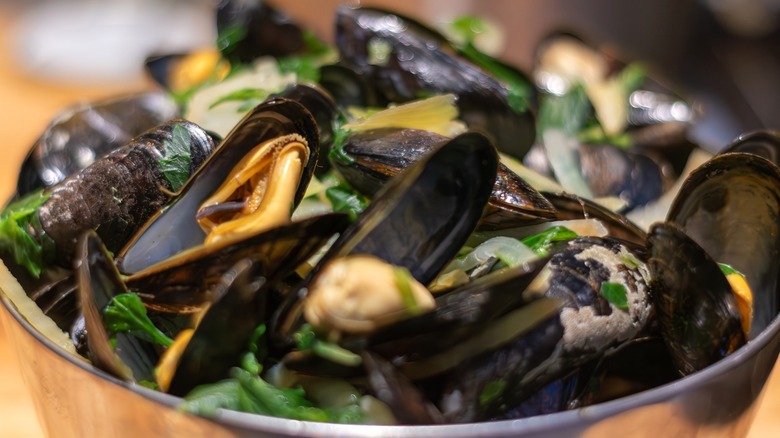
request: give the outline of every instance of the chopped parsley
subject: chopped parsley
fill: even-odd
[[[54,251],[54,241],[44,233],[38,214],[39,207],[49,199],[50,194],[41,190],[30,193],[11,203],[0,214],[0,249],[3,254],[10,254],[15,262],[26,269],[35,278],[39,277],[44,267],[50,264]]]
[[[159,160],[160,167],[164,176],[169,183],[172,191],[176,192],[185,184],[190,175],[191,161],[191,139],[187,127],[183,124],[176,124],[172,131],[171,139],[163,144],[165,156]]]
[[[603,282],[600,289],[600,293],[605,299],[616,307],[623,310],[627,310],[628,308],[627,290],[625,286],[621,284],[612,282]]]

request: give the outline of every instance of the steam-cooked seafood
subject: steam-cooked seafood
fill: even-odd
[[[322,55],[335,52],[261,2],[222,1],[217,17],[222,47],[206,49],[207,73],[183,85],[168,74],[188,63],[180,57],[158,59],[148,66],[190,115],[232,102],[231,122],[220,141],[190,121],[172,120],[146,132],[52,187],[20,198],[0,214],[0,254],[25,283],[36,303],[70,335],[79,352],[107,374],[183,397],[181,410],[207,416],[223,408],[311,421],[424,424],[508,419],[585,405],[642,390],[700,370],[743,346],[777,314],[780,170],[774,162],[776,137],[771,131],[747,135],[690,175],[664,221],[645,231],[588,194],[619,196],[623,210],[645,203],[665,190],[668,164],[619,147],[640,129],[671,122],[679,130],[691,120],[669,120],[639,97],[633,110],[621,107],[644,79],[631,64],[610,77],[600,59],[593,77],[551,55],[561,48],[548,46],[536,93],[522,73],[478,51],[469,36],[458,44],[406,17],[371,8],[341,8],[337,20],[339,63]],[[223,76],[228,83],[251,63],[264,63],[279,71],[293,56],[301,69],[288,72],[297,85],[233,90],[195,111]],[[658,356],[659,373],[624,373],[636,352]],[[532,163],[540,149],[557,181],[550,181],[517,163]],[[285,45],[253,43],[268,36],[259,21],[285,30]],[[637,379],[620,392],[596,384],[616,376]],[[657,106],[680,104],[692,117],[694,107],[667,94],[653,94]],[[390,108],[356,108],[343,105],[388,103]],[[574,52],[589,59],[598,55],[575,44]],[[609,171],[604,170],[618,160],[625,172]]]

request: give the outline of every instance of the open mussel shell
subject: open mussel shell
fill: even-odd
[[[343,152],[355,160],[349,164],[339,160],[334,160],[334,165],[349,184],[367,196],[374,196],[387,181],[440,144],[447,141],[447,137],[428,131],[412,129],[383,128],[352,134],[343,146]],[[499,229],[529,225],[553,220],[555,216],[555,209],[551,203],[525,181],[500,162],[497,174],[487,208],[480,222],[479,229]]]
[[[227,376],[228,370],[240,362],[240,354],[245,351],[253,331],[270,316],[266,308],[266,301],[277,283],[293,272],[295,268],[310,258],[327,243],[334,234],[343,231],[348,223],[348,216],[340,214],[330,214],[283,226],[266,232],[251,242],[242,244],[247,250],[242,258],[232,256],[233,264],[220,263],[222,275],[211,289],[212,302],[205,311],[191,338],[187,343],[174,371],[169,392],[178,395],[184,395],[199,384],[214,382]]]
[[[95,229],[107,248],[113,252],[119,251],[147,221],[156,214],[176,195],[178,189],[164,170],[165,162],[172,160],[175,154],[170,145],[177,140],[183,142],[184,154],[189,154],[190,159],[187,166],[178,170],[186,177],[192,175],[203,165],[214,150],[213,140],[208,133],[194,123],[181,119],[174,119],[155,127],[134,138],[128,143],[94,162],[79,172],[70,176],[47,191],[48,198],[38,209],[37,214],[43,233],[54,243],[57,254],[56,259],[59,265],[69,266],[75,243],[82,233],[90,229]]]
[[[309,158],[304,168],[293,202],[294,206],[302,199],[317,162],[319,152],[317,126],[311,114],[299,103],[278,97],[260,104],[246,115],[225,138],[211,157],[187,183],[174,203],[152,218],[118,256],[119,270],[127,274],[137,272],[186,249],[200,245],[205,240],[205,233],[196,221],[196,215],[201,205],[225,180],[236,164],[254,147],[264,142],[290,134],[298,134],[307,141],[309,148]]]
[[[103,310],[115,296],[128,292],[108,252],[94,231],[87,231],[79,240],[75,268],[79,301],[86,331],[87,345],[90,359],[95,366],[119,378],[130,381],[153,380],[153,372],[156,355],[150,344],[129,335],[117,334],[116,347],[112,346],[103,321]]]
[[[324,158],[318,160],[315,172],[318,176],[325,174],[330,168],[330,164],[326,158],[332,146],[334,138],[334,123],[341,115],[341,111],[335,100],[328,91],[319,85],[306,83],[298,83],[289,87],[280,93],[278,97],[289,99],[297,102],[304,106],[314,117],[318,129],[319,137],[319,155]]]
[[[685,233],[696,242],[717,262],[728,264],[746,276],[747,281],[753,291],[753,328],[750,335],[758,333],[774,318],[780,308],[779,285],[780,266],[777,262],[780,256],[780,169],[769,161],[756,155],[743,153],[728,153],[715,157],[690,174],[668,212],[667,221],[678,224]]]
[[[429,283],[462,246],[475,227],[483,211],[495,180],[498,157],[495,148],[485,136],[477,133],[465,133],[440,145],[390,181],[351,227],[341,234],[305,281],[306,285],[311,284],[319,271],[329,260],[349,255],[362,254],[374,256],[396,266],[407,268],[413,277],[422,284]],[[285,337],[291,333],[300,321],[301,306],[307,292],[305,284],[298,294],[293,294],[277,312],[273,334]]]
[[[133,138],[154,127],[176,117],[179,112],[178,107],[165,93],[157,91],[129,95],[77,105],[65,110],[56,116],[33,146],[20,171],[17,187],[17,194],[23,195],[36,189],[51,186],[91,164],[96,159],[127,143]]]
[[[510,94],[509,86],[491,75],[457,51],[441,34],[410,18],[376,8],[343,6],[339,9],[336,19],[336,43],[342,55],[341,63],[370,78],[380,93],[390,102],[407,102],[418,98],[423,94],[442,94],[451,93],[457,95],[460,117],[473,129],[479,129],[491,136],[499,149],[521,159],[530,147],[535,137],[535,126],[531,108],[535,90],[522,72],[501,63],[502,69],[520,82],[527,83],[527,96],[513,96],[519,100],[525,100],[525,111],[514,110],[509,104]],[[377,52],[382,59],[373,59]]]
[[[226,270],[243,259],[248,259],[256,263],[254,270],[271,279],[290,272],[301,262],[300,257],[322,247],[333,235],[342,232],[349,223],[346,214],[328,214],[285,225],[251,235],[246,235],[208,245],[199,245],[129,276],[126,281],[128,287],[143,297],[146,304],[155,310],[167,312],[195,312],[216,299],[218,294],[214,287],[219,285]]]
[[[495,148],[485,135],[471,132],[463,134],[443,143],[389,182],[354,224],[334,244],[324,259],[352,254],[366,254],[375,256],[393,265],[408,268],[414,278],[424,284],[430,282],[445,264],[456,254],[473,230],[481,215],[492,189],[498,162]],[[387,236],[398,236],[391,240]]]
[[[687,375],[702,369],[730,354],[746,342],[736,301],[731,286],[715,260],[700,246],[686,235],[680,227],[671,223],[662,223],[652,226],[647,239],[650,252],[649,266],[653,279],[653,291],[663,338],[680,373]]]

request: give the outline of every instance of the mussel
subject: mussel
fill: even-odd
[[[345,6],[339,9],[336,19],[336,44],[342,55],[341,63],[366,77],[386,100],[392,102],[406,102],[418,98],[422,95],[452,93],[458,96],[458,105],[461,117],[471,128],[485,131],[492,137],[498,149],[522,159],[536,136],[532,111],[535,90],[523,73],[483,54],[475,59],[458,52],[441,34],[409,18],[383,10],[365,7],[357,8]],[[494,66],[495,70],[505,73],[503,81],[487,71],[486,65]]]
[[[32,147],[20,170],[16,194],[22,195],[38,189],[56,184],[144,132],[177,116],[178,109],[174,102],[164,93],[155,91],[111,98],[88,103],[78,104],[59,113]]]

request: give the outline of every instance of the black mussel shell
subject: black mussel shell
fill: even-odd
[[[289,99],[297,102],[304,106],[312,115],[315,119],[319,135],[319,154],[324,159],[318,159],[315,171],[316,176],[323,176],[330,168],[329,160],[325,159],[332,146],[334,138],[334,124],[341,116],[341,110],[332,96],[322,87],[316,84],[298,83],[281,92],[278,97]]]
[[[319,152],[317,126],[311,114],[299,103],[287,99],[277,98],[264,102],[248,113],[225,138],[211,157],[183,188],[180,196],[168,207],[152,218],[146,225],[124,249],[117,258],[120,271],[127,273],[138,272],[179,252],[200,245],[206,236],[196,220],[196,213],[204,200],[221,185],[227,175],[248,151],[264,141],[294,133],[299,134],[307,140],[310,150],[309,160],[305,167],[294,201],[295,206],[301,201],[315,168]]]
[[[741,319],[730,284],[716,262],[695,242],[686,235],[680,227],[671,223],[653,224],[648,236],[650,258],[648,263],[653,279],[653,292],[663,338],[680,373],[685,376],[712,364],[734,351],[746,342],[741,323]]]
[[[151,266],[128,277],[126,281],[127,287],[141,295],[148,306],[158,311],[173,312],[194,312],[216,299],[219,291],[214,288],[220,284],[227,269],[246,258],[256,264],[252,269],[267,279],[275,280],[288,274],[301,262],[299,258],[321,247],[335,234],[342,232],[348,225],[347,216],[342,214],[329,214],[311,218],[240,238],[196,247]]]
[[[550,201],[557,211],[555,220],[568,220],[593,218],[602,222],[607,229],[610,237],[632,244],[633,249],[640,249],[645,247],[646,241],[646,233],[640,228],[625,217],[616,213],[590,200],[572,194],[543,192],[543,196]]]
[[[668,212],[667,221],[678,224],[685,233],[696,242],[717,262],[727,264],[744,274],[753,292],[753,327],[750,334],[759,333],[776,315],[780,306],[780,266],[776,263],[780,256],[780,223],[777,218],[780,213],[780,169],[768,160],[752,154],[734,152],[716,156],[693,172],[686,180]]]
[[[514,96],[519,100],[524,100],[525,110],[515,110],[510,104],[509,86],[491,75],[458,51],[439,33],[407,17],[374,8],[356,8],[344,6],[339,9],[336,19],[336,43],[342,55],[341,63],[368,77],[382,96],[390,102],[405,102],[416,99],[421,95],[453,93],[458,96],[458,105],[460,116],[470,128],[484,131],[492,138],[499,149],[521,159],[530,147],[535,137],[534,117],[531,111],[535,90],[524,74],[502,63],[502,69],[528,85],[526,97]],[[373,55],[384,50],[375,48],[386,44],[387,53],[380,60],[372,59]]]
[[[373,255],[395,266],[407,268],[413,277],[423,284],[429,283],[462,246],[475,227],[483,211],[495,180],[498,157],[495,148],[485,136],[477,133],[465,133],[440,145],[390,181],[357,219],[334,243],[305,281],[297,294],[293,294],[277,312],[272,333],[283,338],[289,335],[299,323],[301,304],[307,292],[305,285],[310,284],[327,261],[339,257],[357,254]]]
[[[76,275],[79,301],[84,320],[89,357],[95,366],[113,375],[128,381],[153,380],[156,355],[151,345],[131,335],[117,334],[116,348],[112,347],[103,319],[103,311],[114,296],[128,292],[108,252],[94,231],[88,231],[83,234],[79,241],[76,260],[74,268]]]
[[[175,129],[180,126],[185,128],[190,160],[187,176],[191,175],[207,160],[214,148],[211,137],[200,127],[186,120],[174,119],[149,130],[48,190],[48,198],[40,207],[37,212],[43,232],[56,244],[57,260],[61,265],[69,265],[76,241],[85,230],[95,229],[110,252],[118,252],[149,219],[170,202],[177,190],[163,169],[163,162],[173,154],[168,146],[173,140]]]
[[[742,134],[723,150],[720,154],[725,154],[733,152],[749,153],[760,156],[770,161],[780,167],[780,132],[772,130],[760,130]]]
[[[17,187],[17,194],[23,195],[36,189],[51,186],[86,167],[97,159],[126,144],[133,138],[154,127],[177,116],[179,111],[177,105],[163,92],[146,92],[76,105],[63,111],[55,117],[33,146],[20,171]]]
[[[283,57],[301,52],[306,49],[304,31],[286,15],[263,0],[221,0],[217,6],[216,15],[216,23],[218,35],[218,46],[224,57],[228,59],[233,63],[248,63],[262,56]]]
[[[334,160],[334,165],[349,184],[371,198],[388,180],[419,159],[439,144],[448,141],[447,137],[428,131],[412,129],[382,128],[354,134],[349,137],[343,147],[343,152],[355,160],[349,164],[340,160]],[[551,203],[525,181],[500,162],[497,174],[487,209],[480,222],[479,228],[483,230],[491,230],[530,225],[552,220],[555,216],[555,209]]]

